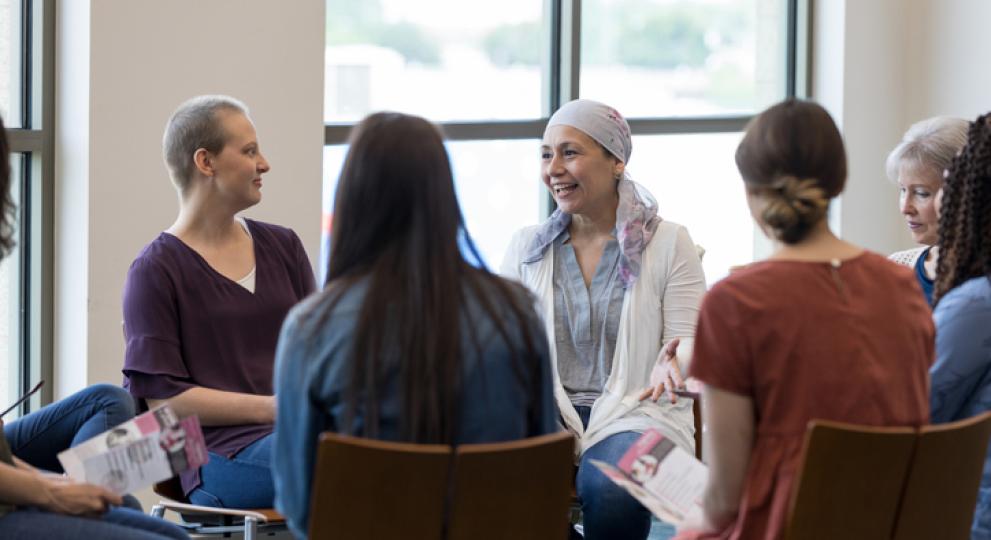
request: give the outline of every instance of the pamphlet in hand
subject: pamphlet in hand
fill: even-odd
[[[117,494],[126,494],[149,486],[206,463],[208,458],[205,442],[198,419],[195,415],[179,420],[170,405],[163,405],[115,427],[75,447],[59,453],[57,457],[69,477],[82,482],[100,485]]]
[[[707,467],[693,456],[655,430],[647,430],[627,451],[616,466],[597,460],[591,460],[604,474],[628,492],[661,520],[676,525],[689,520],[694,521],[702,515],[701,502],[708,474]]]

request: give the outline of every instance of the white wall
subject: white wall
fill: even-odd
[[[983,0],[819,0],[814,2],[813,58],[813,96],[830,110],[843,132],[848,150],[849,180],[837,212],[839,233],[846,239],[883,253],[914,246],[897,208],[897,188],[886,179],[883,161],[911,123],[934,115],[956,115],[972,120],[977,114],[991,109],[991,71],[987,67],[988,34],[987,21],[991,20],[991,2]]]
[[[74,0],[60,3],[56,178],[56,337],[55,358],[56,398],[96,382],[119,382],[123,355],[121,293],[128,266],[141,248],[172,223],[177,211],[177,198],[160,158],[163,126],[173,109],[186,98],[203,93],[226,93],[244,100],[250,106],[262,149],[272,165],[263,191],[264,199],[249,215],[291,227],[300,235],[313,261],[318,254],[323,146],[322,112],[323,100],[324,0],[217,0],[171,0],[164,2],[125,0]]]
[[[984,0],[913,0],[918,5],[913,21],[913,36],[906,44],[909,50],[908,113],[911,120],[937,115],[952,115],[971,120],[991,109],[991,2]]]

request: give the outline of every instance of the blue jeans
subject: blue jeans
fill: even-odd
[[[991,540],[991,489],[983,487],[979,488],[975,512],[972,523],[971,540]]]
[[[201,485],[188,494],[191,503],[204,506],[247,509],[270,508],[274,505],[274,489],[271,470],[272,440],[273,435],[269,434],[246,447],[230,458],[210,452],[209,462],[200,469]]]
[[[602,474],[589,460],[596,459],[615,464],[635,441],[641,436],[637,432],[622,432],[610,436],[589,448],[581,457],[576,478],[576,492],[581,501],[583,519],[584,537],[589,540],[645,540],[650,532],[651,522],[651,513],[624,490]],[[576,408],[583,423],[587,428],[591,407],[580,406]]]
[[[56,457],[59,452],[81,443],[117,425],[133,418],[135,413],[133,398],[122,388],[107,384],[96,384],[6,425],[4,431],[13,455],[37,468],[59,473],[64,472]]]
[[[187,533],[177,526],[129,508],[113,508],[99,518],[82,517],[57,514],[34,508],[19,509],[0,518],[0,540],[32,538],[41,538],[57,540],[189,540]]]

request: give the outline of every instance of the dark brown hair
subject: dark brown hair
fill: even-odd
[[[320,333],[336,303],[359,281],[367,285],[351,340],[352,351],[346,371],[349,380],[344,395],[344,431],[352,430],[357,411],[361,410],[363,436],[376,438],[380,426],[379,403],[386,391],[387,373],[397,373],[401,407],[400,436],[410,442],[455,444],[457,436],[464,359],[473,357],[463,344],[471,343],[479,356],[482,349],[465,305],[469,298],[477,300],[479,317],[489,317],[501,338],[515,350],[514,372],[530,401],[527,408],[531,427],[539,416],[540,361],[535,344],[542,338],[529,331],[533,322],[532,297],[519,286],[492,275],[484,268],[464,227],[443,138],[436,126],[421,118],[395,113],[377,113],[366,118],[354,129],[337,188],[325,291],[311,313],[320,318],[313,331]],[[461,246],[474,255],[480,267],[469,264],[462,255]]]
[[[0,118],[0,259],[6,257],[11,251],[15,245],[14,234],[14,224],[16,209],[11,198],[10,189],[10,147],[6,135],[6,130],[1,116]]]
[[[933,294],[934,306],[949,291],[974,277],[987,276],[991,279],[991,112],[979,117],[969,126],[967,143],[951,164],[944,184],[940,210],[937,273]]]
[[[760,197],[764,203],[760,218],[778,240],[791,244],[801,241],[815,225],[824,219],[830,200],[843,191],[847,173],[846,154],[839,130],[826,110],[814,102],[788,99],[765,110],[751,121],[736,152],[736,164],[749,192]]]

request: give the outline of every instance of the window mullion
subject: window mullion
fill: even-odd
[[[580,91],[579,87],[581,60],[581,8],[582,0],[562,0],[561,28],[560,89],[559,101],[556,105],[555,109],[565,103],[579,98]]]
[[[548,34],[548,47],[543,55],[541,79],[542,79],[542,102],[541,112],[543,118],[548,118],[559,105],[561,88],[561,36],[562,26],[561,22],[562,0],[545,0],[544,7],[544,19],[549,23]]]
[[[36,75],[32,89],[33,101],[37,106],[33,112],[33,120],[42,133],[42,150],[34,165],[35,174],[31,187],[31,236],[29,240],[33,246],[30,262],[34,275],[28,307],[32,353],[28,361],[31,367],[30,381],[44,380],[49,381],[31,401],[30,406],[36,408],[54,401],[54,232],[55,225],[54,210],[55,81],[56,15],[56,0],[31,0],[35,32],[32,47],[32,60]]]

